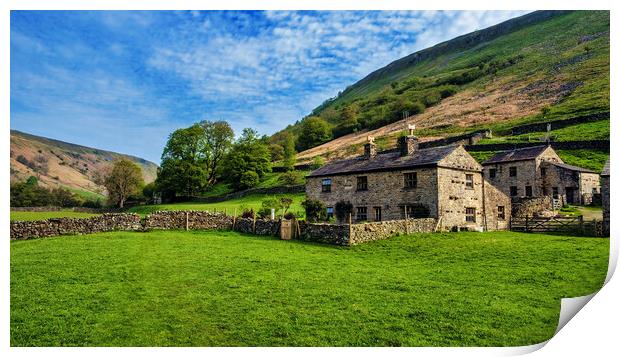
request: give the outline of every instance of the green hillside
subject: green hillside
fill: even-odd
[[[401,120],[406,113],[420,130],[419,136],[442,136],[483,128],[504,130],[518,124],[568,118],[572,116],[609,110],[609,11],[538,11],[437,45],[402,58],[376,71],[344,90],[338,97],[328,100],[301,121],[282,130],[298,136],[304,121],[316,115],[330,124],[332,139],[348,134],[382,127]],[[283,133],[278,133],[271,138],[276,142]],[[334,141],[334,150],[344,150]]]

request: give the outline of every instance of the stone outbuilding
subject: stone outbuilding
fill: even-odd
[[[587,205],[600,198],[600,182],[598,174],[590,170],[564,163],[550,145],[531,147],[499,152],[483,163],[485,178],[507,195],[514,199],[525,197],[538,197],[549,196],[558,200],[560,204],[568,204]]]
[[[601,195],[603,211],[603,236],[610,236],[610,163],[608,159],[601,173]]]
[[[462,146],[458,145],[419,149],[417,137],[410,135],[399,138],[398,149],[390,152],[377,153],[373,140],[370,137],[363,156],[331,162],[307,175],[306,194],[308,198],[322,201],[326,205],[328,216],[334,216],[337,202],[351,203],[353,207],[352,220],[355,222],[393,220],[408,218],[424,218],[429,217],[437,219],[439,229],[495,230],[508,228],[511,210],[510,199],[485,181],[482,174],[482,167]]]

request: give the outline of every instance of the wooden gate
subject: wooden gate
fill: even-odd
[[[570,217],[552,217],[548,218],[542,217],[527,217],[515,217],[511,218],[510,226],[512,231],[541,233],[556,232],[573,235],[588,236],[602,236],[602,222],[597,220],[585,221],[582,216]]]
[[[292,230],[293,225],[293,221],[291,220],[283,220],[281,221],[280,230],[280,238],[283,240],[288,240],[292,239],[293,233],[293,228]]]

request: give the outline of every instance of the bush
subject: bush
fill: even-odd
[[[259,217],[263,218],[267,218],[271,216],[271,208],[275,209],[276,214],[282,209],[282,205],[280,200],[275,198],[270,198],[263,201],[262,202],[261,207],[258,211],[257,213]]]
[[[256,215],[255,214],[254,210],[250,208],[251,209],[244,209],[241,215],[242,218],[252,218]]]
[[[440,102],[442,98],[440,93],[436,92],[432,92],[428,94],[427,94],[425,98],[424,99],[424,104],[426,107],[430,107]]]
[[[315,170],[325,165],[325,160],[324,158],[320,156],[316,156],[313,160],[311,167],[312,170]]]
[[[293,171],[289,171],[281,174],[278,179],[278,183],[279,182],[284,185],[290,185],[288,186],[301,184],[302,182],[301,178],[298,173]]]
[[[242,188],[251,188],[257,186],[259,182],[259,176],[256,172],[252,171],[246,171],[241,175],[239,183],[241,189]]]
[[[344,222],[353,211],[353,206],[351,202],[340,201],[336,203],[335,208],[335,215],[336,217],[339,222]]]
[[[284,214],[283,218],[289,220],[297,218],[294,213],[290,212],[288,212]]]
[[[320,221],[325,220],[326,216],[326,207],[322,202],[318,200],[307,199],[301,204],[305,208],[306,214],[306,219],[310,222],[316,222]]]
[[[442,99],[448,98],[449,97],[457,93],[457,89],[455,87],[451,86],[449,86],[442,88],[440,91],[440,95]]]

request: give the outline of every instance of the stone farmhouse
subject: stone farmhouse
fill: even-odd
[[[482,166],[460,145],[444,146],[422,149],[418,148],[418,139],[412,135],[410,127],[410,135],[399,138],[397,151],[378,153],[371,137],[364,148],[364,156],[331,162],[307,175],[306,194],[308,198],[322,201],[327,206],[327,216],[334,216],[336,204],[342,201],[353,204],[352,222],[379,221],[429,217],[437,219],[437,228],[443,230],[455,229],[480,230],[508,229],[511,207],[510,198],[487,182],[482,175]]]
[[[500,152],[483,163],[486,179],[504,193],[514,199],[525,197],[536,197],[551,196],[562,204],[568,204],[587,205],[600,198],[600,184],[599,175],[592,171],[579,167],[565,164],[550,146],[543,145],[539,146]]]

